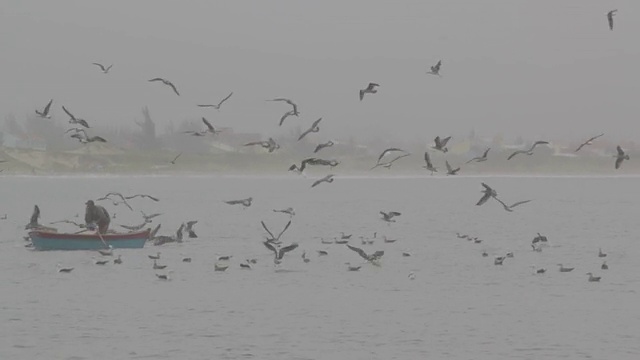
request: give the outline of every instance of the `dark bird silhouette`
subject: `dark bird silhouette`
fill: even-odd
[[[375,83],[369,83],[366,89],[363,89],[359,90],[359,95],[360,101],[362,101],[364,97],[364,95],[368,93],[373,94],[377,93],[378,89],[377,91],[376,87],[380,86],[379,84]]]
[[[243,145],[246,146],[253,146],[258,145],[265,149],[266,149],[271,153],[276,150],[280,148],[280,145],[276,143],[274,139],[270,137],[268,141],[264,141],[250,142]]]
[[[112,68],[113,64],[112,64],[107,67],[99,63],[91,63],[94,65],[98,66],[104,74],[107,74],[110,70]]]
[[[358,254],[364,259],[367,261],[371,262],[375,262],[381,258],[384,254],[384,251],[377,251],[372,254],[368,254],[363,250],[354,246],[347,244],[346,246],[350,249]]]
[[[385,167],[388,169],[391,167],[394,162],[400,159],[412,155],[409,153],[405,153],[400,155],[399,155],[389,161],[381,163],[378,163],[373,167],[369,170],[372,170],[378,167],[379,166]]]
[[[211,107],[216,109],[219,110],[222,104],[230,98],[233,94],[233,92],[231,92],[228,96],[221,100],[216,106],[216,104],[212,104],[196,105],[199,107]]]
[[[577,152],[583,148],[584,146],[591,145],[594,140],[604,135],[604,133],[601,134],[593,137],[592,137],[587,140],[581,144],[580,143],[579,147],[574,151]]]
[[[608,24],[611,31],[613,30],[614,25],[613,18],[618,10],[616,9],[617,10],[612,10],[607,13]]]
[[[433,165],[430,159],[429,153],[426,151],[425,150],[424,158],[426,165],[424,166],[423,167],[430,171],[432,176],[434,172],[437,172],[437,168],[433,166]]]
[[[292,100],[284,98],[274,98],[276,99],[268,100],[266,101],[280,101],[285,102],[293,107],[292,112],[293,110],[293,114],[290,115],[299,116],[298,108],[297,106]],[[281,124],[282,122],[284,120],[281,120]]]
[[[147,81],[151,82],[155,82],[159,81],[163,83],[163,84],[172,88],[175,93],[179,96],[180,96],[180,94],[177,89],[175,85],[171,82],[165,79],[161,78],[155,78]]]
[[[284,234],[291,224],[291,220],[290,220],[276,238],[271,231],[267,228],[266,224],[262,221],[261,220],[261,224],[266,232],[270,235],[266,239],[266,241],[271,243],[278,244],[280,243],[280,239],[283,234]]]
[[[476,157],[473,158],[468,161],[467,160],[467,164],[474,161],[478,162],[482,162],[487,160],[487,156],[489,151],[490,151],[490,148],[487,148],[483,154],[482,156]]]
[[[279,124],[279,126],[282,126],[283,123],[286,118],[290,116],[295,116],[295,114],[296,114],[294,110],[290,110],[290,111],[285,112],[283,116],[281,118]]]
[[[443,152],[444,153],[448,152],[448,147],[447,149],[446,145],[451,138],[451,136],[445,137],[447,138],[441,139],[438,135],[434,140],[435,144],[432,148]]]
[[[38,222],[38,220],[40,217],[40,210],[38,206],[39,205],[35,205],[29,222],[25,227],[25,230],[30,229],[38,228],[40,226]]]
[[[230,205],[233,205],[240,204],[246,208],[247,207],[251,206],[252,202],[252,197],[249,197],[249,198],[237,200],[233,200],[225,201],[224,202]]]
[[[72,124],[78,124],[86,128],[88,128],[90,127],[87,122],[86,120],[80,118],[76,118],[70,111],[63,106],[62,107],[63,111],[70,117],[69,123]]]
[[[382,220],[388,222],[395,222],[395,220],[393,220],[393,217],[400,216],[401,214],[400,212],[392,211],[391,211],[387,213],[380,211],[380,215],[382,216]]]
[[[284,255],[289,252],[294,250],[299,246],[297,243],[293,243],[287,246],[283,247],[278,247],[271,242],[267,241],[263,242],[263,243],[266,248],[274,252],[274,262],[275,264],[279,264],[283,258]]]
[[[312,188],[318,185],[323,182],[332,183],[334,180],[334,176],[333,174],[329,174],[329,175],[315,181],[311,186]]]
[[[481,197],[481,199],[475,205],[480,206],[484,204],[488,200],[492,197],[497,197],[497,192],[485,183],[481,183],[484,188],[482,192],[485,194]]]
[[[452,168],[448,162],[449,161],[445,161],[445,163],[447,170],[447,175],[457,175],[457,173],[460,169],[460,167],[453,169],[455,168]]]
[[[430,67],[431,71],[426,73],[428,74],[437,75],[437,76],[441,76],[439,72],[440,72],[440,69],[442,62],[443,61],[439,60],[436,65]]]
[[[529,202],[533,200],[525,200],[516,202],[510,205],[508,205],[496,198],[503,206],[506,211],[512,212],[515,207]]]
[[[175,165],[176,161],[182,154],[183,153],[179,153],[174,159],[169,162],[174,165]]]
[[[330,140],[325,143],[318,144],[313,152],[316,153],[325,148],[330,147],[334,145],[334,142]]]
[[[193,228],[198,222],[197,220],[193,221],[188,221],[186,224],[185,230],[188,234],[188,237],[191,238],[196,238],[198,237]]]
[[[53,101],[53,99],[52,98],[41,113],[39,110],[35,110],[36,114],[40,117],[43,118],[47,118],[47,119],[51,118],[50,111],[51,106]]]
[[[68,129],[67,132],[74,130],[72,131],[75,131],[75,133],[69,136],[76,139],[81,143],[85,144],[93,142],[103,142],[103,143],[107,142],[107,140],[99,136],[88,136],[88,135],[84,129],[78,128]]]
[[[394,152],[402,152],[407,153],[407,152],[399,148],[387,148],[389,149],[385,149],[379,156],[377,160],[376,165],[380,164],[381,159],[388,154]]]
[[[546,141],[537,141],[533,143],[533,144],[529,149],[523,150],[518,150],[514,152],[509,156],[507,160],[511,159],[515,156],[519,154],[533,155],[533,151],[537,145],[548,144],[550,143]]]
[[[208,134],[215,135],[219,134],[221,131],[214,128],[213,126],[206,118],[202,117],[202,122],[206,125],[206,129],[202,131],[185,131],[182,133],[188,133],[194,136],[204,136]]]
[[[617,148],[617,152],[615,164],[615,169],[619,169],[623,161],[624,160],[628,160],[630,159],[629,155],[625,154],[625,153],[622,148],[618,145]]]
[[[313,122],[312,126],[300,135],[297,141],[299,141],[304,138],[307,134],[314,132],[319,132],[320,129],[318,125],[322,119],[323,118],[320,118]]]

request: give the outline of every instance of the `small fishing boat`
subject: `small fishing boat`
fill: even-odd
[[[143,231],[119,234],[104,234],[100,235],[96,233],[60,233],[48,231],[37,230],[29,232],[29,236],[35,249],[40,250],[94,250],[107,248],[109,245],[115,248],[143,248],[151,230],[147,229]]]

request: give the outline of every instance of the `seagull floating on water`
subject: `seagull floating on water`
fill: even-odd
[[[60,273],[69,273],[73,271],[74,269],[73,267],[69,267],[67,268],[63,267],[59,264],[57,264],[57,271]]]
[[[165,79],[161,78],[156,78],[148,80],[150,82],[155,82],[159,81],[163,83],[163,84],[172,88],[175,93],[179,96],[180,96],[180,94],[177,89],[175,85],[171,82]]]
[[[376,87],[380,86],[379,84],[375,83],[369,83],[366,89],[361,89],[359,92],[360,101],[362,101],[364,97],[364,95],[368,93],[373,94],[377,93],[378,89],[377,91]]]
[[[599,248],[598,257],[606,257],[607,255],[606,253],[602,252],[601,248]]]
[[[601,266],[601,269],[604,270],[608,270],[609,268],[606,262],[607,261],[604,261]]]
[[[196,105],[199,107],[211,107],[217,110],[219,110],[222,104],[230,98],[233,94],[233,92],[231,92],[228,96],[221,100],[217,105],[215,104],[210,104]]]
[[[589,272],[585,274],[588,275],[589,275],[588,281],[591,282],[599,282],[601,278],[599,275],[598,277],[594,276],[591,272]]]
[[[563,264],[557,264],[559,267],[559,271],[562,272],[570,272],[574,270],[574,267],[564,267]]]
[[[114,264],[122,264],[121,254],[120,256],[119,254],[117,258],[113,260]]]

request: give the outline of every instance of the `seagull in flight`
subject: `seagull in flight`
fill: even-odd
[[[368,254],[363,250],[357,247],[347,244],[345,245],[351,250],[357,253],[364,259],[369,262],[373,263],[380,259],[384,254],[384,251],[377,251],[372,254]]]
[[[437,64],[433,66],[430,67],[431,71],[429,72],[426,73],[428,74],[437,75],[437,76],[441,77],[440,73],[439,73],[442,61],[440,59]]]
[[[334,145],[334,142],[330,140],[325,143],[320,144],[315,148],[314,153],[316,153],[324,148],[330,147]]]
[[[510,205],[508,205],[496,198],[503,206],[506,211],[512,212],[514,207],[515,207],[529,202],[533,200],[525,200],[516,202]]]
[[[332,174],[330,174],[320,179],[315,181],[311,186],[312,188],[318,185],[323,182],[332,183],[334,180],[334,175]]]
[[[217,105],[213,104],[209,104],[197,105],[199,107],[211,107],[215,109],[220,110],[221,105],[230,98],[233,94],[233,92],[231,92],[228,96],[221,100]]]
[[[490,148],[487,148],[482,156],[476,157],[473,158],[468,161],[467,160],[467,164],[474,161],[478,162],[482,162],[487,160],[487,156],[489,151],[490,151]]]
[[[279,124],[279,126],[282,126],[283,123],[286,118],[290,116],[294,116],[295,114],[294,110],[289,110],[291,111],[287,111],[281,118]]]
[[[509,160],[513,158],[515,156],[519,154],[533,155],[533,151],[537,145],[549,144],[549,142],[545,141],[536,141],[529,149],[525,150],[518,150],[513,153],[509,156],[507,160]]]
[[[284,255],[289,252],[294,250],[299,246],[298,243],[293,243],[287,246],[278,248],[272,243],[267,241],[263,242],[263,243],[266,248],[274,252],[274,262],[276,265],[281,263],[281,261]]]
[[[451,138],[451,136],[445,137],[447,138],[442,139],[438,136],[434,139],[435,145],[436,146],[432,146],[432,148],[443,152],[444,153],[448,152],[448,147],[447,149],[446,145]]]
[[[434,172],[437,172],[437,168],[434,167],[430,159],[429,153],[426,151],[425,150],[424,159],[426,163],[426,166],[422,166],[425,168],[430,171],[432,176]]]
[[[369,170],[372,170],[378,167],[378,166],[382,166],[388,169],[390,169],[393,163],[398,160],[404,157],[410,156],[412,154],[408,153],[404,153],[404,154],[399,155],[391,160],[383,163],[378,163],[373,167]]]
[[[493,197],[494,198],[498,197],[497,196],[497,192],[485,183],[481,183],[484,188],[483,192],[484,194],[480,200],[475,205],[480,206],[484,204],[488,200]]]
[[[180,95],[177,89],[173,83],[165,79],[161,78],[156,78],[148,80],[150,82],[155,82],[159,81],[168,86],[172,88],[175,93],[179,96],[181,96]]]
[[[94,65],[98,66],[104,74],[107,74],[110,70],[112,68],[113,64],[112,64],[107,67],[99,63],[91,63]]]
[[[268,100],[266,101],[281,101],[285,102],[293,107],[292,111],[294,112],[290,115],[297,116],[299,116],[300,113],[299,113],[297,105],[291,100],[286,98],[274,98],[276,99]],[[284,120],[281,120],[281,124],[282,122]]]
[[[374,94],[377,93],[378,89],[377,91],[376,87],[380,86],[379,84],[375,83],[369,83],[366,89],[362,89],[359,91],[359,95],[360,101],[362,101],[366,93]]]
[[[72,113],[63,106],[62,107],[63,111],[70,117],[69,123],[72,124],[78,124],[84,126],[85,128],[89,128],[90,127],[87,122],[86,120],[80,118],[76,118]]]
[[[616,13],[619,10],[615,9],[608,12],[607,15],[608,23],[610,30],[613,30],[614,23],[613,22],[613,18]]]
[[[400,216],[401,214],[400,212],[392,211],[386,213],[382,211],[380,211],[381,217],[382,215],[382,220],[390,223],[391,222],[395,222],[395,220],[393,220],[393,217]]]
[[[85,143],[83,144],[94,142],[96,141],[105,143],[107,140],[99,136],[95,136],[89,137],[84,129],[78,128],[73,128],[75,129],[70,129],[66,132],[73,130],[77,131],[69,137],[77,139],[80,143]]]
[[[287,207],[289,208],[279,210],[275,209],[273,209],[273,212],[278,212],[287,214],[291,217],[295,216],[295,212],[293,208],[291,207]]]
[[[619,169],[624,159],[625,160],[629,160],[630,158],[628,154],[625,154],[625,153],[622,148],[618,145],[617,148],[617,152],[615,164],[615,169]]]
[[[237,200],[233,200],[225,201],[224,202],[230,205],[234,205],[239,204],[243,205],[245,208],[251,206],[252,202],[252,197],[249,197],[249,198]]]
[[[457,173],[460,169],[460,167],[453,169],[448,162],[449,161],[445,161],[445,163],[447,170],[447,175],[457,175]]]
[[[276,150],[280,148],[280,145],[276,143],[274,139],[270,137],[268,141],[264,141],[250,142],[243,145],[246,146],[251,146],[258,145],[266,149],[271,153]]]
[[[382,158],[388,154],[392,152],[402,152],[407,153],[407,152],[399,148],[387,148],[389,149],[385,149],[379,156],[377,160],[376,165],[379,165]]]
[[[184,133],[188,133],[194,136],[204,136],[208,134],[216,135],[220,133],[222,131],[220,130],[216,130],[213,126],[206,118],[202,117],[202,122],[206,125],[206,129],[202,131],[184,131]]]
[[[53,100],[52,98],[41,113],[39,110],[35,110],[36,113],[39,117],[44,118],[50,119],[51,117],[51,115],[49,113]]]
[[[319,132],[320,128],[319,129],[319,124],[322,119],[322,117],[313,122],[312,126],[300,135],[297,141],[299,141],[305,137],[308,134],[312,132]]]
[[[169,162],[174,165],[175,165],[175,164],[177,160],[182,154],[183,153],[179,153],[174,159]]]
[[[602,136],[604,136],[604,133],[601,134],[593,137],[592,137],[587,140],[581,144],[580,143],[579,147],[574,151],[577,152],[583,148],[584,146],[591,145],[594,140]]]
[[[291,219],[276,238],[273,234],[267,227],[266,224],[262,221],[261,220],[261,224],[270,237],[266,238],[266,242],[277,244],[280,244],[280,239],[284,232],[286,232],[289,227],[291,224]]]

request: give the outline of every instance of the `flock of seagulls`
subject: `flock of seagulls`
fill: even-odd
[[[287,254],[300,246],[295,242],[282,246],[281,238],[291,224],[291,219],[277,237],[261,222],[262,226],[268,235],[262,245],[274,254],[274,264],[279,265]],[[86,130],[91,128],[88,121],[72,114],[67,107],[62,106],[63,111],[69,116],[69,124],[82,126],[66,130],[81,143],[106,142],[104,138],[97,136],[89,136]],[[174,236],[157,235],[160,224],[151,233],[150,238],[156,246],[172,242],[182,242],[185,231],[191,239],[198,237],[194,230],[197,220],[192,220],[182,224]],[[521,200],[508,204],[499,198],[497,191],[485,183],[481,183],[483,196],[476,202],[476,206],[481,206],[494,199],[506,212],[513,212],[519,206],[530,203],[533,199]],[[378,265],[385,252],[379,250],[369,254],[362,249],[349,244],[350,235],[343,234],[332,242],[322,239],[322,243],[344,244],[368,263]],[[412,154],[402,149],[393,147],[383,150],[371,170],[381,167],[390,169],[393,163]],[[312,157],[301,160],[300,165],[292,164],[288,170],[302,174],[308,166],[326,166],[333,168],[339,165],[340,161]],[[125,196],[116,192],[111,192],[95,201],[110,200],[115,207],[121,204],[133,210],[128,200],[138,197],[159,201],[156,197],[143,194]],[[300,117],[298,105],[289,98],[276,98],[265,101],[285,103],[291,107],[280,118],[278,126],[282,126],[287,117]],[[201,117],[205,128],[201,130],[183,131],[193,136],[214,136],[220,133],[206,118]],[[430,150],[447,154],[449,150],[447,146],[453,137],[436,136]],[[265,141],[248,142],[243,146],[258,146],[272,153],[281,147],[272,137]],[[548,141],[537,140],[527,149],[515,150],[506,160],[511,160],[519,154],[531,156],[539,145],[549,145]],[[153,221],[160,213],[148,215],[142,212],[143,222],[137,225],[121,225],[125,230],[136,231],[143,228]],[[359,100],[363,101],[366,94],[377,94],[380,84],[371,81],[365,88],[359,90]],[[320,132],[321,117],[312,123],[310,127],[300,134],[297,140],[302,140],[311,134]],[[401,213],[396,211],[380,211],[381,220],[389,224],[394,223]],[[615,157],[615,169],[619,169],[624,161],[631,157],[618,145]],[[180,93],[174,83],[162,77],[155,77],[147,82],[158,82],[168,87],[179,97]],[[220,110],[221,106],[235,94],[231,92],[216,104],[197,104],[198,107]],[[433,174],[439,171],[432,161],[429,151],[424,152],[425,169]],[[229,205],[240,205],[245,209],[252,205],[253,197],[242,199],[223,201]],[[43,109],[34,111],[40,118],[51,119],[52,98]],[[323,183],[334,183],[335,174],[328,174],[312,182],[311,189]],[[40,211],[36,204],[27,229],[37,228]],[[482,155],[469,159],[465,164],[486,162],[491,149],[487,148]],[[442,59],[435,63],[426,74],[441,77]],[[229,266],[222,261],[229,261],[230,256],[219,257],[215,267],[215,271],[225,271]],[[461,167],[454,167],[445,159],[446,175],[457,175]],[[334,146],[335,142],[330,140],[316,145],[313,152],[317,153],[326,148]],[[583,142],[574,152],[578,152],[585,146],[591,145],[605,133],[592,137]],[[152,266],[154,270],[161,270],[167,267],[156,262],[160,259],[160,253],[148,257],[154,261]],[[539,243],[547,243],[539,233],[532,243],[534,251],[541,251]],[[513,257],[513,252],[494,258],[495,265],[502,265],[506,258]],[[107,66],[100,63],[92,63],[105,74],[109,73],[114,64]],[[618,10],[612,10],[607,13],[609,29],[613,30],[613,18]],[[292,217],[296,214],[293,208],[272,210]],[[239,266],[249,270],[256,259],[248,259]],[[558,264],[560,272],[571,272],[574,268]],[[99,253],[103,256],[113,256],[113,249],[105,249]],[[358,271],[362,266],[347,264],[347,270]],[[374,239],[367,240],[361,237],[362,245],[371,245]],[[482,240],[458,234],[458,237],[465,237],[479,244]],[[588,272],[591,283],[601,279]],[[397,240],[383,236],[384,243],[392,243]],[[60,272],[71,272],[73,268],[58,267]],[[305,263],[309,262],[306,251],[302,251],[302,258]],[[182,154],[177,154],[169,163],[174,164]],[[155,274],[159,278],[165,280],[169,279],[168,275]],[[329,253],[324,250],[318,250],[319,256],[325,256]],[[120,254],[113,262],[120,265],[122,261]],[[68,219],[61,222],[84,226]],[[103,260],[96,260],[95,264],[102,265],[108,263]],[[544,273],[547,269],[536,269],[536,273]],[[192,258],[184,258],[183,262],[190,262]],[[605,261],[601,268],[609,268]],[[600,251],[599,257],[607,256]],[[402,256],[412,256],[405,252]],[[412,272],[410,279],[416,277]]]

